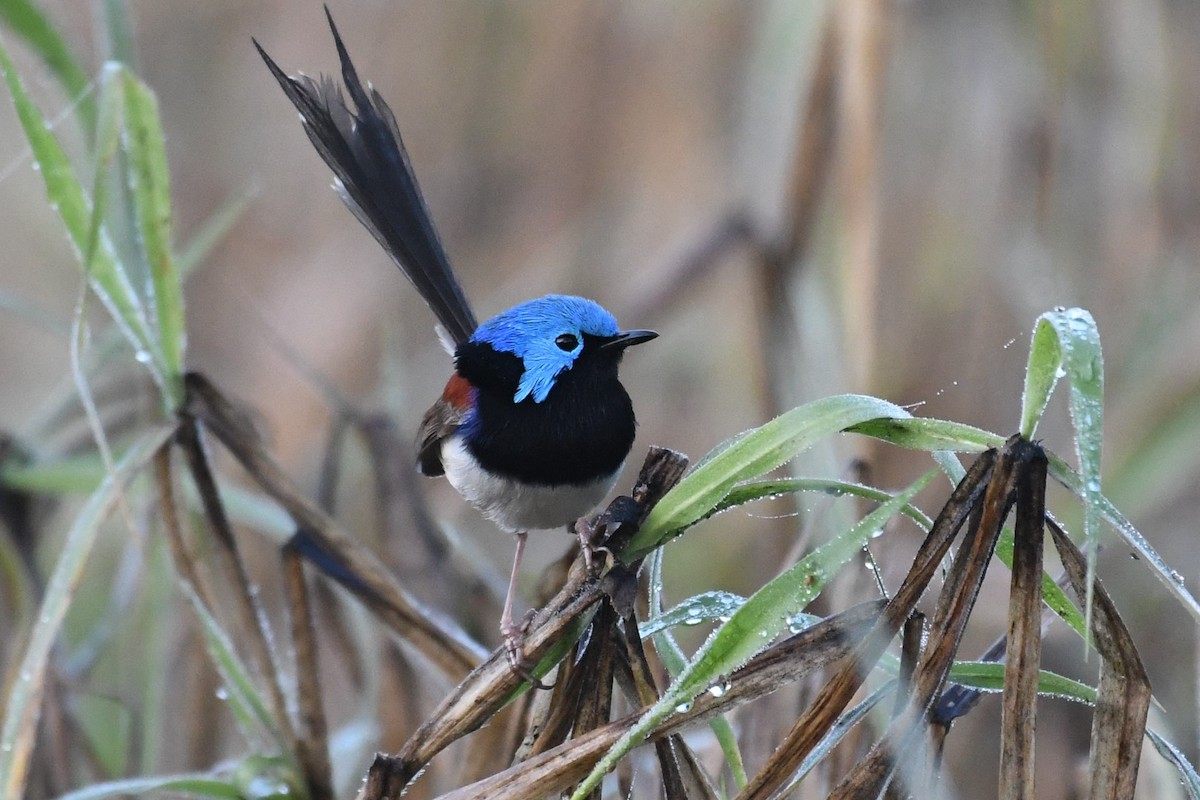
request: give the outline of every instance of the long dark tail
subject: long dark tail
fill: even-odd
[[[327,75],[315,80],[302,74],[293,78],[284,73],[255,40],[255,46],[279,84],[300,113],[303,126],[314,147],[335,174],[340,195],[355,217],[367,228],[414,285],[457,345],[467,340],[478,324],[444,251],[419,188],[392,111],[377,91],[364,89],[327,7],[326,11],[340,60],[343,80],[354,109],[349,108],[339,86]]]

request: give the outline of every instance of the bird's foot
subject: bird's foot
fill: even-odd
[[[522,647],[528,628],[536,615],[536,610],[531,609],[523,617],[519,623],[515,623],[510,619],[502,623],[500,630],[507,660],[511,669],[516,675],[536,689],[549,690],[553,685],[544,684],[532,671],[532,665],[525,660]]]
[[[595,561],[595,555],[602,552],[612,554],[609,550],[600,543],[602,534],[606,538],[605,522],[601,521],[594,526],[587,518],[581,517],[574,523],[573,529],[578,539],[586,571],[588,575],[596,574]]]

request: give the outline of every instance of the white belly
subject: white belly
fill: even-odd
[[[596,507],[610,491],[620,470],[615,471],[613,475],[586,485],[553,487],[524,484],[498,476],[482,468],[470,454],[458,436],[451,436],[442,442],[441,457],[446,477],[454,488],[474,507],[507,532],[559,528],[570,524]]]

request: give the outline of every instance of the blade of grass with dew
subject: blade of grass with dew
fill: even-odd
[[[646,623],[639,628],[643,639],[664,630],[681,626],[691,627],[707,622],[719,621],[735,612],[745,601],[744,597],[730,592],[720,591],[709,591],[691,597],[681,602],[670,610],[657,613]]]
[[[1104,494],[1100,493],[1095,496],[1095,506],[1098,512],[1138,555],[1140,560],[1150,568],[1152,573],[1196,620],[1200,623],[1200,604],[1186,587],[1180,573],[1169,566],[1134,525],[1112,504]],[[1085,480],[1059,456],[1047,450],[1049,462],[1049,473],[1065,487],[1082,498],[1085,493]]]
[[[793,409],[738,438],[714,456],[706,456],[700,465],[683,478],[654,508],[621,557],[626,563],[643,556],[711,511],[737,483],[755,478],[782,465],[820,439],[866,420],[881,417],[908,417],[910,413],[894,404],[877,398],[861,395],[841,395],[817,400]]]
[[[1060,378],[1067,374],[1063,366],[1063,350],[1055,327],[1039,318],[1031,339],[1022,397],[1022,407],[1019,430],[1023,438],[1031,440]]]
[[[40,609],[11,687],[0,737],[0,796],[21,797],[36,731],[47,664],[50,652],[70,605],[102,522],[117,503],[119,494],[127,481],[144,467],[155,451],[165,443],[173,432],[173,425],[160,425],[149,430],[140,437],[86,502],[68,532],[45,590]]]
[[[724,620],[746,601],[741,596],[726,592],[712,592],[697,596],[685,601],[671,611],[662,612],[662,564],[665,550],[659,547],[650,556],[650,595],[649,600],[650,618],[640,631],[643,638],[650,637],[654,643],[655,650],[672,680],[686,668],[687,658],[670,631],[675,623],[670,621],[678,612],[684,614],[682,624],[689,624],[698,615],[707,615],[710,620]],[[736,734],[725,715],[720,714],[707,721],[728,764],[736,786],[740,791],[748,781]]]
[[[1146,728],[1146,734],[1160,755],[1179,772],[1181,782],[1191,800],[1200,800],[1200,775],[1180,749],[1175,746],[1163,736],[1152,729]]]
[[[239,728],[247,740],[258,750],[286,750],[286,739],[245,665],[238,656],[228,635],[189,585],[181,585],[183,593],[192,606],[202,627],[206,649],[223,682],[224,694]]]
[[[735,670],[771,643],[787,626],[796,613],[800,612],[820,593],[827,582],[874,534],[933,479],[937,472],[931,470],[907,488],[865,516],[854,526],[820,547],[759,589],[722,625],[713,633],[659,700],[616,743],[575,791],[571,800],[582,800],[629,751],[641,744],[655,727],[678,707],[690,702],[701,692]]]
[[[1103,360],[1098,329],[1090,313],[1082,308],[1055,308],[1041,315],[1036,322],[1026,374],[1026,384],[1021,423],[1021,433],[1024,438],[1031,439],[1059,374],[1064,372],[1070,381],[1069,401],[1077,456],[1082,483],[1084,547],[1088,562],[1088,596],[1085,606],[1089,614],[1100,525],[1101,463],[1103,420]],[[1057,341],[1057,348],[1045,343],[1052,335]]]
[[[847,428],[847,432],[870,436],[904,448],[930,451],[981,452],[989,448],[1003,445],[1005,438],[989,431],[961,423],[931,418],[909,417],[900,418],[886,417],[865,421]]]
[[[90,76],[75,59],[68,45],[47,15],[35,4],[29,0],[0,0],[0,18],[44,61],[63,88],[70,101],[75,103],[81,126],[89,138],[93,133],[96,120],[95,102],[90,92]]]
[[[151,793],[169,793],[221,800],[244,800],[240,790],[229,781],[221,780],[204,773],[186,773],[188,774],[154,776],[124,779],[92,784],[59,796],[56,800],[106,800],[110,798],[145,795]]]
[[[0,67],[22,127],[45,185],[50,204],[57,212],[94,289],[137,352],[145,354],[144,359],[160,385],[164,374],[164,361],[148,322],[142,303],[104,230],[99,230],[95,248],[89,246],[90,233],[93,229],[91,204],[66,155],[46,120],[28,95],[4,47],[0,44]]]
[[[709,515],[714,515],[753,501],[802,492],[813,492],[839,497],[848,495],[877,502],[884,502],[892,498],[892,493],[857,483],[827,479],[796,478],[748,482],[734,487]],[[910,504],[903,507],[900,512],[914,521],[927,532],[932,525],[932,520],[920,509]]]
[[[163,358],[165,411],[172,413],[182,402],[182,374],[186,344],[181,279],[173,257],[171,240],[172,218],[169,174],[162,128],[155,95],[132,74],[126,71],[121,75],[124,98],[123,144],[127,157],[127,183],[131,188],[139,240],[149,268],[150,282],[147,292],[157,326],[158,344]]]
[[[1001,662],[977,661],[958,661],[952,665],[947,681],[986,692],[1001,692],[1004,688],[1005,663]],[[1094,705],[1096,700],[1096,689],[1084,683],[1048,670],[1040,670],[1037,691],[1039,695]]]

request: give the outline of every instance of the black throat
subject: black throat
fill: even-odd
[[[485,469],[508,478],[539,485],[582,485],[609,476],[620,467],[634,442],[635,420],[630,398],[618,379],[617,370],[621,351],[598,349],[585,336],[584,351],[570,369],[560,374],[546,399],[539,403],[528,397],[520,403],[512,402],[524,367],[518,355],[499,351],[484,343],[469,342],[459,347],[456,357],[457,370],[477,389],[475,418],[461,429],[467,449]]]

